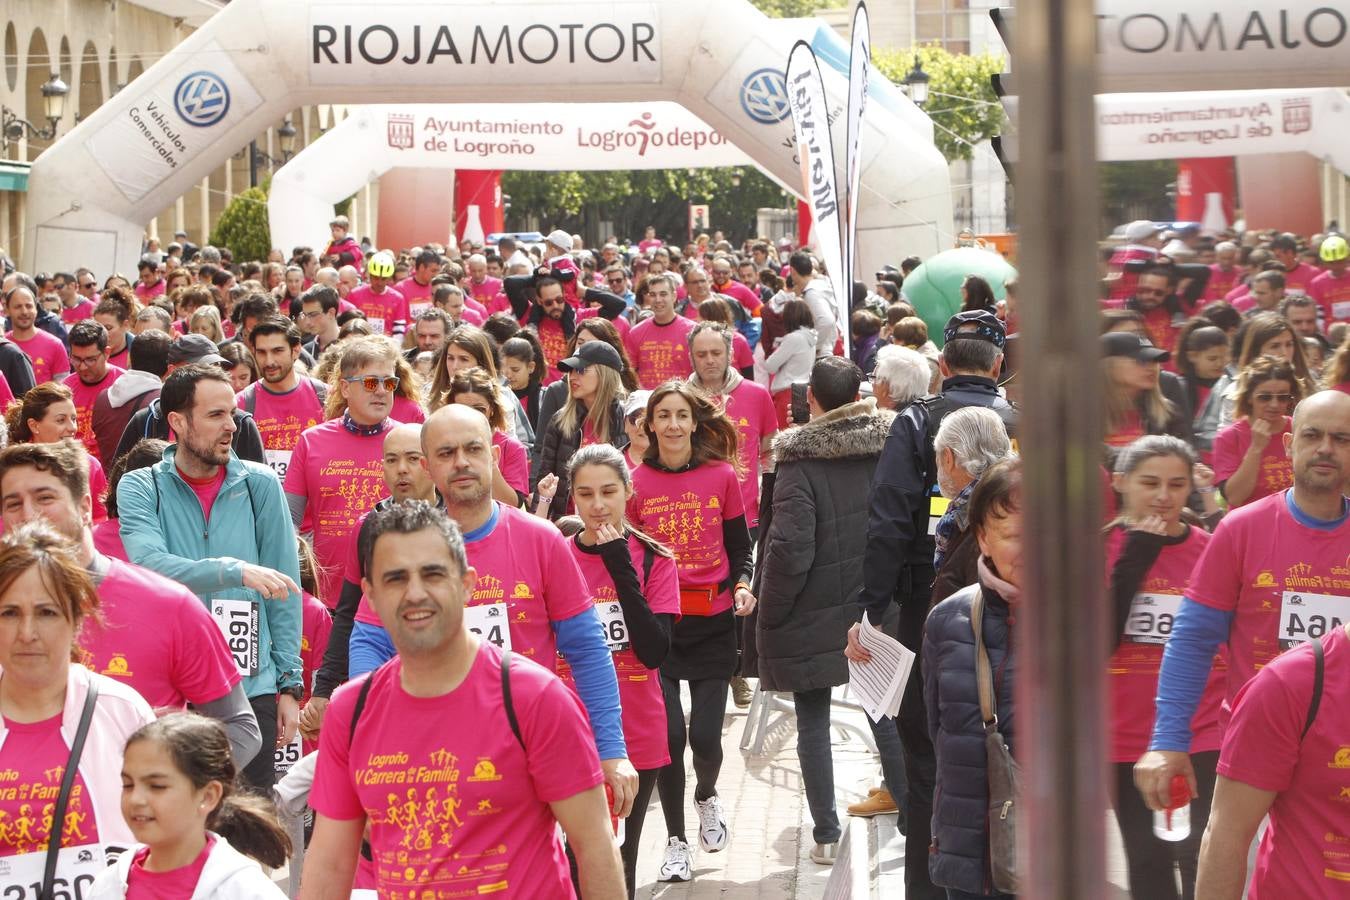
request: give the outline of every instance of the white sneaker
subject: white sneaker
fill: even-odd
[[[824,844],[816,843],[810,854],[810,858],[814,863],[825,866],[833,866],[838,857],[838,842]]]
[[[668,841],[664,859],[657,876],[657,882],[687,882],[692,880],[692,871],[691,856],[688,844],[679,838],[671,836]]]
[[[700,848],[706,852],[718,852],[726,847],[728,840],[727,824],[719,796],[715,795],[704,801],[694,800],[700,820],[699,835]]]

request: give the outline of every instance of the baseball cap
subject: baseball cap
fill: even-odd
[[[573,241],[571,235],[562,230],[558,229],[549,233],[546,238],[546,242],[558,247],[566,252],[571,252],[573,245]]]
[[[216,352],[217,346],[203,335],[192,333],[180,336],[170,344],[167,356],[168,364],[183,365],[197,363],[226,363],[225,359]]]
[[[1158,233],[1160,229],[1154,222],[1147,220],[1136,220],[1125,226],[1124,237],[1127,242],[1132,243],[1147,239]]]
[[[1004,349],[1006,342],[1006,328],[993,312],[983,309],[963,311],[953,316],[947,321],[943,334],[945,344],[954,340],[965,339],[982,340],[993,344],[1000,349]]]
[[[645,410],[651,394],[650,390],[638,390],[629,395],[624,402],[623,411],[625,417],[629,417],[638,412]]]
[[[572,356],[558,362],[557,367],[561,372],[568,372],[578,369],[583,369],[591,365],[604,365],[622,374],[623,363],[618,351],[604,341],[592,340],[578,346]]]
[[[1171,353],[1152,344],[1149,340],[1131,332],[1113,332],[1101,336],[1100,340],[1104,356],[1109,357],[1124,357],[1143,362],[1165,362],[1171,358]]]

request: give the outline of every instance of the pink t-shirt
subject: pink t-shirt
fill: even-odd
[[[471,277],[468,281],[469,295],[486,309],[494,300],[496,296],[503,293],[503,280],[486,275],[482,282],[476,282]]]
[[[671,473],[644,463],[633,472],[634,495],[628,506],[629,518],[636,527],[655,537],[675,551],[680,584],[686,587],[716,586],[729,577],[730,565],[723,541],[723,522],[744,516],[742,493],[732,466],[723,462],[708,462],[683,472]],[[731,591],[719,591],[709,614],[716,615],[731,607]]]
[[[1186,597],[1207,606],[1235,613],[1229,633],[1229,666],[1225,697],[1225,721],[1238,690],[1261,668],[1269,663],[1286,648],[1322,632],[1328,625],[1325,615],[1321,615],[1321,631],[1312,619],[1325,606],[1341,609],[1340,621],[1350,621],[1350,568],[1346,550],[1350,547],[1350,521],[1330,530],[1311,527],[1298,521],[1288,508],[1287,492],[1280,492],[1231,511],[1221,521],[1189,580]]]
[[[1249,503],[1291,487],[1293,483],[1292,463],[1285,452],[1283,437],[1291,428],[1291,420],[1285,416],[1283,429],[1272,436],[1262,452],[1255,489],[1245,503]],[[1216,435],[1213,447],[1213,466],[1216,484],[1225,482],[1237,471],[1252,441],[1251,423],[1243,418],[1223,429]]]
[[[309,805],[331,819],[367,821],[379,894],[391,897],[468,897],[490,894],[506,897],[570,898],[574,896],[559,830],[549,804],[570,798],[602,784],[602,775],[586,713],[574,695],[548,671],[518,656],[512,659],[509,674],[512,702],[522,740],[513,735],[503,704],[500,650],[484,641],[464,681],[450,693],[435,697],[413,697],[401,685],[401,659],[395,658],[375,672],[354,738],[349,740],[359,681],[339,688],[328,707]],[[472,723],[472,727],[446,728],[454,723]]]
[[[94,672],[128,683],[154,707],[183,708],[186,703],[200,704],[223,698],[241,678],[220,629],[200,599],[178,583],[143,568],[115,559],[108,559],[109,569],[97,582],[103,625],[89,619],[82,628],[79,643],[87,655],[84,663]]]
[[[645,254],[663,246],[663,242],[655,238],[641,240],[638,245],[639,252]]]
[[[1350,269],[1337,278],[1331,271],[1324,272],[1309,284],[1308,294],[1316,300],[1321,308],[1322,326],[1324,330],[1336,322],[1350,321]]]
[[[4,790],[0,790],[0,820],[8,826],[0,831],[0,858],[46,851],[53,824],[51,820],[64,769],[69,758],[69,748],[61,731],[62,713],[46,720],[22,724],[6,718],[2,721],[7,734],[0,748],[0,771],[4,776]],[[71,847],[98,844],[99,830],[88,788],[82,775],[77,774],[61,829],[61,847]]]
[[[327,607],[317,598],[305,591],[302,596],[302,632],[300,652],[305,692],[301,702],[307,702],[312,692],[314,674],[322,664],[332,626],[332,616]]]
[[[136,850],[129,870],[125,900],[164,900],[168,898],[189,898],[194,895],[203,870],[216,840],[215,836],[208,831],[204,848],[190,864],[165,872],[148,871],[144,866],[150,852],[149,846],[143,846]]]
[[[631,331],[632,325],[625,316],[621,315],[616,318],[609,320],[616,330],[621,340]],[[603,318],[599,309],[583,309],[577,312],[577,323],[579,327],[584,320],[592,318]]]
[[[166,288],[166,281],[162,278],[148,286],[142,281],[138,280],[133,287],[134,294],[143,304],[147,304],[155,298],[164,295]]]
[[[498,466],[506,483],[515,490],[523,494],[529,494],[529,462],[528,453],[523,445],[515,438],[501,431],[494,431],[492,437],[493,445],[500,448],[500,457]]]
[[[624,737],[630,761],[637,770],[657,769],[670,762],[666,727],[666,711],[658,671],[648,668],[639,661],[626,637],[626,625],[613,581],[598,550],[581,546],[575,539],[569,542],[572,553],[592,593],[605,630],[619,684]],[[630,533],[627,541],[633,565],[648,605],[654,613],[679,616],[679,587],[675,561],[670,557],[653,554],[650,578],[642,585],[646,547]],[[558,676],[571,686],[570,667],[561,659],[558,664]]]
[[[61,340],[45,331],[38,329],[29,340],[19,340],[10,331],[6,336],[28,356],[34,372],[35,384],[40,384],[64,375],[70,372],[70,364],[67,352]]]
[[[409,329],[420,312],[432,306],[433,287],[430,282],[424,285],[417,282],[414,276],[410,275],[393,286],[396,291],[404,297],[408,304],[409,315],[408,319]]]
[[[126,562],[130,561],[120,536],[120,522],[116,519],[109,518],[93,527],[92,532],[95,549],[100,553],[111,558]]]
[[[77,437],[93,456],[99,456],[99,449],[92,426],[92,419],[94,403],[98,396],[112,386],[125,371],[119,367],[109,365],[103,379],[95,384],[88,384],[76,373],[65,379],[64,385],[71,390],[77,416]]]
[[[760,446],[762,438],[771,436],[778,431],[778,419],[769,390],[758,383],[745,379],[725,398],[723,409],[737,428],[739,436],[739,456],[746,475],[739,481],[748,527],[758,526],[760,476]]]
[[[541,383],[546,386],[560,379],[563,375],[557,367],[558,362],[567,357],[567,338],[558,320],[545,316],[539,322],[536,329],[548,366]]]
[[[284,483],[291,456],[301,434],[325,420],[324,409],[313,384],[309,378],[301,376],[296,387],[284,393],[277,393],[267,389],[261,381],[254,382],[237,395],[236,404],[239,409],[249,409],[248,397],[252,396],[252,413],[262,438],[266,462]]]
[[[391,418],[400,423],[408,424],[423,423],[426,419],[426,412],[421,404],[407,397],[400,395],[395,398],[391,408]]]
[[[1218,764],[1219,775],[1278,795],[1269,809],[1269,824],[1259,848],[1248,900],[1331,900],[1346,897],[1350,873],[1350,858],[1346,855],[1347,794],[1350,790],[1350,722],[1344,714],[1343,698],[1350,696],[1350,643],[1343,628],[1334,628],[1325,641],[1324,679],[1318,713],[1306,736],[1302,735],[1313,693],[1315,661],[1310,647],[1301,647],[1277,658],[1239,691]]]
[[[313,427],[302,432],[293,452],[284,483],[285,494],[306,498],[306,510],[301,530],[313,532],[315,555],[320,568],[320,597],[330,609],[335,605],[341,586],[342,565],[346,557],[347,543],[361,516],[389,493],[384,480],[382,448],[385,434],[399,423],[389,418],[377,434],[360,436],[347,430],[340,418]]]
[[[1127,638],[1114,651],[1108,664],[1111,711],[1112,763],[1134,763],[1147,749],[1156,712],[1155,696],[1165,643]],[[1183,543],[1165,545],[1148,572],[1136,596],[1157,595],[1176,598],[1179,603],[1189,576],[1211,536],[1199,528],[1191,528]],[[1219,720],[1227,669],[1226,660],[1222,652],[1215,656],[1209,680],[1197,711],[1191,723],[1193,753],[1218,750],[1221,737]],[[1116,527],[1109,533],[1106,544],[1108,577],[1123,550],[1126,540],[1126,529]],[[1157,606],[1139,607],[1144,616]]]
[[[1324,270],[1301,261],[1294,269],[1284,273],[1286,293],[1308,293],[1308,289],[1312,282],[1323,273]]]
[[[94,303],[81,297],[73,307],[62,307],[61,316],[63,323],[72,325],[82,320],[92,318],[95,307]]]
[[[394,335],[400,332],[395,323],[402,322],[405,326],[410,320],[409,303],[400,292],[389,286],[382,292],[377,294],[369,285],[364,284],[349,293],[347,300],[356,306],[364,315],[376,334]]]
[[[693,372],[689,349],[689,334],[696,324],[692,321],[677,315],[671,322],[661,326],[652,317],[634,326],[623,340],[631,361],[636,370],[642,389],[652,390],[669,380],[686,378]]]
[[[1225,271],[1220,265],[1214,264],[1209,267],[1211,272],[1209,280],[1206,286],[1205,298],[1206,302],[1221,300],[1231,291],[1243,273],[1241,267],[1235,266]]]
[[[97,457],[86,451],[89,465],[89,484],[92,501],[92,518],[94,525],[107,520],[107,512],[104,501],[107,495],[108,485],[104,469]]]

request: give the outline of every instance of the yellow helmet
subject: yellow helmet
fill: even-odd
[[[1339,235],[1331,235],[1324,239],[1320,248],[1320,258],[1326,262],[1332,262],[1344,260],[1350,257],[1350,245],[1345,238]]]
[[[380,251],[371,256],[367,265],[368,274],[374,277],[387,278],[393,278],[395,271],[395,261],[392,253],[385,251]]]

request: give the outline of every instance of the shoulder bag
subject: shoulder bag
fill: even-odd
[[[997,710],[991,666],[983,639],[982,623],[985,606],[982,590],[977,586],[971,609],[971,623],[975,641],[977,686],[985,738],[989,803],[987,816],[990,869],[993,889],[1014,895],[1019,889],[1019,876],[1017,864],[1016,820],[1020,789],[1020,770],[998,729]]]

